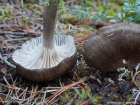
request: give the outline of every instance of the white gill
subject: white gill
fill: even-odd
[[[28,41],[22,45],[22,49],[20,49],[14,52],[13,56],[13,60],[17,63],[28,69],[34,70],[33,69],[50,68],[56,66],[63,60],[68,57],[70,57],[74,54],[76,50],[73,38],[71,37],[73,36],[63,35],[55,35],[54,38],[55,43],[54,48],[50,49],[45,48],[42,43],[43,42],[43,38],[41,37],[35,38],[29,41]]]

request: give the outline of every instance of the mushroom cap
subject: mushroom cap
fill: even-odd
[[[48,49],[43,46],[42,41],[43,43],[43,38],[41,37],[35,38],[31,40],[28,41],[22,45],[22,49],[19,49],[13,53],[13,59],[16,65],[16,69],[18,73],[19,74],[23,77],[32,81],[39,82],[49,81],[59,77],[72,70],[75,65],[77,61],[77,53],[73,38],[71,37],[73,36],[63,35],[55,35],[54,37],[55,47],[51,49]]]
[[[110,72],[117,71],[119,67],[120,68],[126,67],[127,68],[130,70],[134,69],[140,62],[140,27],[138,24],[130,23],[120,23],[116,24],[104,27],[100,29],[94,33],[90,35],[89,35],[87,39],[83,45],[83,52],[82,52],[86,63],[90,66],[95,68],[99,70],[101,70],[105,72],[110,71]]]

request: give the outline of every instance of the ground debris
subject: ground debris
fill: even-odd
[[[78,55],[77,64],[73,70],[64,76],[49,82],[37,83],[27,80],[21,77],[17,73],[12,59],[12,55],[15,50],[21,48],[22,44],[28,40],[32,38],[41,37],[43,30],[43,14],[39,6],[40,12],[35,12],[34,9],[30,8],[31,3],[24,6],[23,2],[27,2],[24,0],[0,0],[0,9],[3,10],[8,7],[8,16],[2,16],[0,13],[0,74],[0,104],[10,104],[14,103],[17,104],[30,105],[30,104],[34,105],[39,104],[39,105],[44,104],[53,105],[57,104],[64,105],[72,105],[77,103],[80,105],[86,104],[87,105],[93,105],[90,101],[94,101],[99,104],[97,105],[106,104],[109,102],[125,102],[129,103],[139,100],[138,95],[140,94],[139,87],[140,87],[139,83],[140,81],[139,72],[132,73],[129,79],[127,77],[123,78],[126,82],[119,84],[118,81],[118,77],[119,73],[103,73],[98,70],[94,68],[88,67],[83,59],[82,54],[82,46],[84,42],[91,33],[96,32],[96,30],[100,28],[112,24],[106,22],[102,23],[90,21],[86,20],[86,21],[72,20],[68,23],[64,24],[61,19],[58,18],[56,22],[56,29],[55,34],[66,35],[71,35],[74,37],[76,46],[78,51]],[[33,8],[38,7],[40,0],[36,0]],[[88,92],[84,98],[82,96],[82,92]],[[74,0],[77,5],[79,2],[78,0]],[[136,86],[135,92],[131,91]],[[13,10],[13,12],[9,12],[9,9]],[[90,89],[90,91],[87,90]]]

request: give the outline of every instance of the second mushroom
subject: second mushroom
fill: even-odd
[[[110,71],[117,71],[119,67],[120,68],[124,68],[124,67],[130,70],[133,70],[140,62],[140,25],[133,23],[118,23],[120,24],[116,24],[109,26],[104,27],[100,29],[96,32],[88,36],[88,37],[83,46],[83,55],[86,62],[89,66],[94,67],[105,72]]]

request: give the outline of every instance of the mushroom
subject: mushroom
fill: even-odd
[[[43,25],[44,29],[43,30],[43,38],[41,37],[35,38],[30,40],[23,44],[21,49],[16,50],[13,54],[13,61],[15,62],[17,71],[21,76],[25,78],[36,82],[40,82],[49,81],[53,79],[57,78],[63,75],[69,71],[75,66],[77,59],[77,51],[74,42],[73,37],[68,35],[54,35],[55,25],[55,20],[58,6],[56,2],[56,0],[50,0],[49,5],[44,4],[43,21],[44,19]]]
[[[107,71],[111,72],[116,71],[119,69],[117,68],[122,68],[124,67],[130,70],[133,70],[140,62],[140,27],[138,24],[132,23],[120,23],[116,24],[104,27],[100,29],[94,33],[90,35],[89,35],[87,39],[83,45],[83,52],[82,52],[86,63],[90,66],[102,71],[107,72]]]

